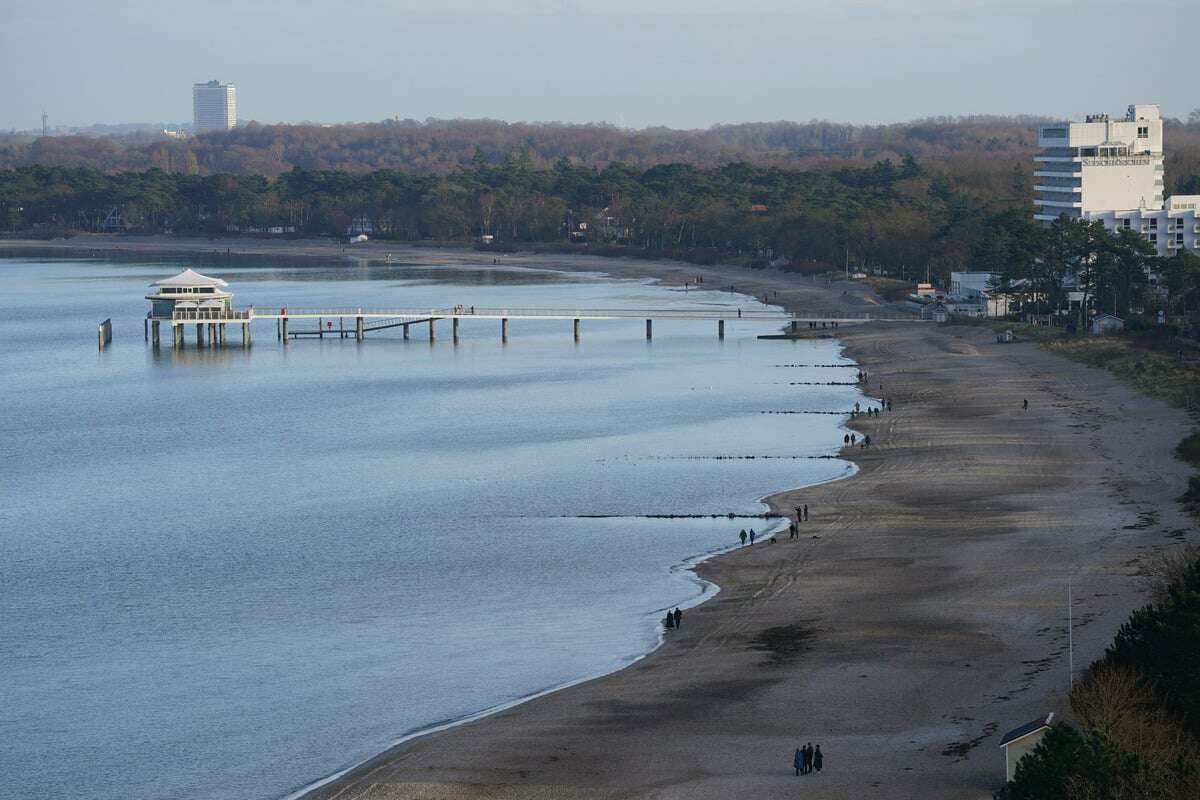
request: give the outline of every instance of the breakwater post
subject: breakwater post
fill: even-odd
[[[581,339],[581,320],[577,318],[573,320],[573,330],[574,340],[577,342]]]
[[[508,318],[501,318],[501,334],[502,342],[507,342],[508,338],[509,326],[509,322]]]
[[[361,342],[365,339],[364,328],[364,318],[360,315],[356,317],[356,337],[357,341]]]
[[[99,349],[102,350],[112,341],[112,327],[111,318],[108,318],[98,324],[98,339]]]
[[[645,323],[646,339],[651,341],[652,337],[652,319],[646,319]]]
[[[721,318],[718,322],[718,338],[722,341],[725,337],[725,321]]]

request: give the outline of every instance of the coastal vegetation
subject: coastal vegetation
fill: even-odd
[[[1200,797],[1200,672],[1194,655],[1200,651],[1200,548],[1191,548],[1161,557],[1150,574],[1150,603],[1132,614],[1106,652],[1071,690],[1070,704],[1076,723],[1057,723],[1032,752],[1020,761],[1013,781],[1000,793],[1003,800],[1168,800]]]

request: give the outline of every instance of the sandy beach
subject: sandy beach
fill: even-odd
[[[1173,500],[1183,492],[1190,469],[1172,454],[1191,427],[1185,413],[1139,395],[1104,371],[1083,367],[1026,343],[999,345],[985,327],[906,325],[843,326],[837,338],[869,374],[868,395],[891,397],[894,411],[852,423],[873,445],[844,452],[861,467],[853,478],[770,497],[778,511],[808,503],[810,514],[798,541],[761,542],[706,562],[697,570],[722,588],[714,600],[689,611],[661,649],[623,671],[545,696],[473,723],[419,738],[380,756],[310,795],[321,800],[424,798],[990,798],[1003,779],[1002,732],[1062,706],[1069,681],[1066,627],[1068,581],[1073,597],[1075,669],[1098,656],[1131,610],[1142,602],[1141,566],[1150,555],[1194,537],[1193,525]],[[823,285],[774,271],[712,270],[662,262],[514,255],[501,259],[530,266],[600,270],[621,277],[658,277],[675,284],[701,273],[710,289],[718,281],[797,309],[861,309],[881,302],[860,284]],[[795,777],[791,752],[806,741],[822,745],[826,768],[819,774]],[[487,253],[428,251],[432,259],[493,258]],[[792,345],[774,340],[760,346],[777,347],[785,364]],[[774,410],[790,409],[783,391]],[[391,247],[405,258],[424,252]],[[287,255],[340,256],[315,250]],[[235,247],[224,239],[207,247]]]

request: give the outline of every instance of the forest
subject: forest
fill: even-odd
[[[975,268],[1002,272],[1008,282],[1035,280],[1042,300],[1062,297],[1062,270],[1047,272],[1047,263],[1066,264],[1078,258],[1079,240],[1115,253],[1113,242],[1071,228],[1053,241],[1032,224],[1032,171],[1037,119],[981,117],[870,127],[814,123],[768,123],[718,127],[704,131],[624,130],[603,126],[527,125],[480,121],[402,121],[333,127],[253,126],[191,139],[144,141],[144,137],[0,137],[0,235],[62,236],[76,231],[205,235],[344,236],[357,233],[400,242],[471,242],[497,249],[548,246],[607,254],[670,257],[704,263],[723,261],[815,272],[845,268],[944,285],[950,271]],[[1200,193],[1200,113],[1186,123],[1170,121],[1166,132],[1168,193]],[[1139,287],[1124,278],[1119,285],[1097,270],[1098,289],[1129,308]],[[1128,265],[1128,252],[1103,262]]]

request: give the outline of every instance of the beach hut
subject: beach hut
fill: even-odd
[[[219,312],[226,312],[231,308],[232,293],[223,290],[229,285],[224,280],[200,274],[189,268],[174,276],[149,284],[153,291],[145,297],[151,302],[150,319],[171,319],[174,311],[192,311],[205,310],[219,316]]]
[[[1042,739],[1051,726],[1054,715],[1052,711],[1043,717],[1036,719],[1007,732],[1001,740],[1000,747],[1004,750],[1006,783],[1012,781],[1014,777],[1017,765],[1022,757],[1032,751]]]
[[[949,317],[949,310],[943,302],[939,301],[924,305],[920,311],[921,319],[932,320],[938,323],[944,323],[948,321]]]
[[[1124,321],[1118,317],[1105,313],[1100,313],[1091,319],[1090,330],[1093,335],[1113,335],[1121,333],[1125,326]]]

